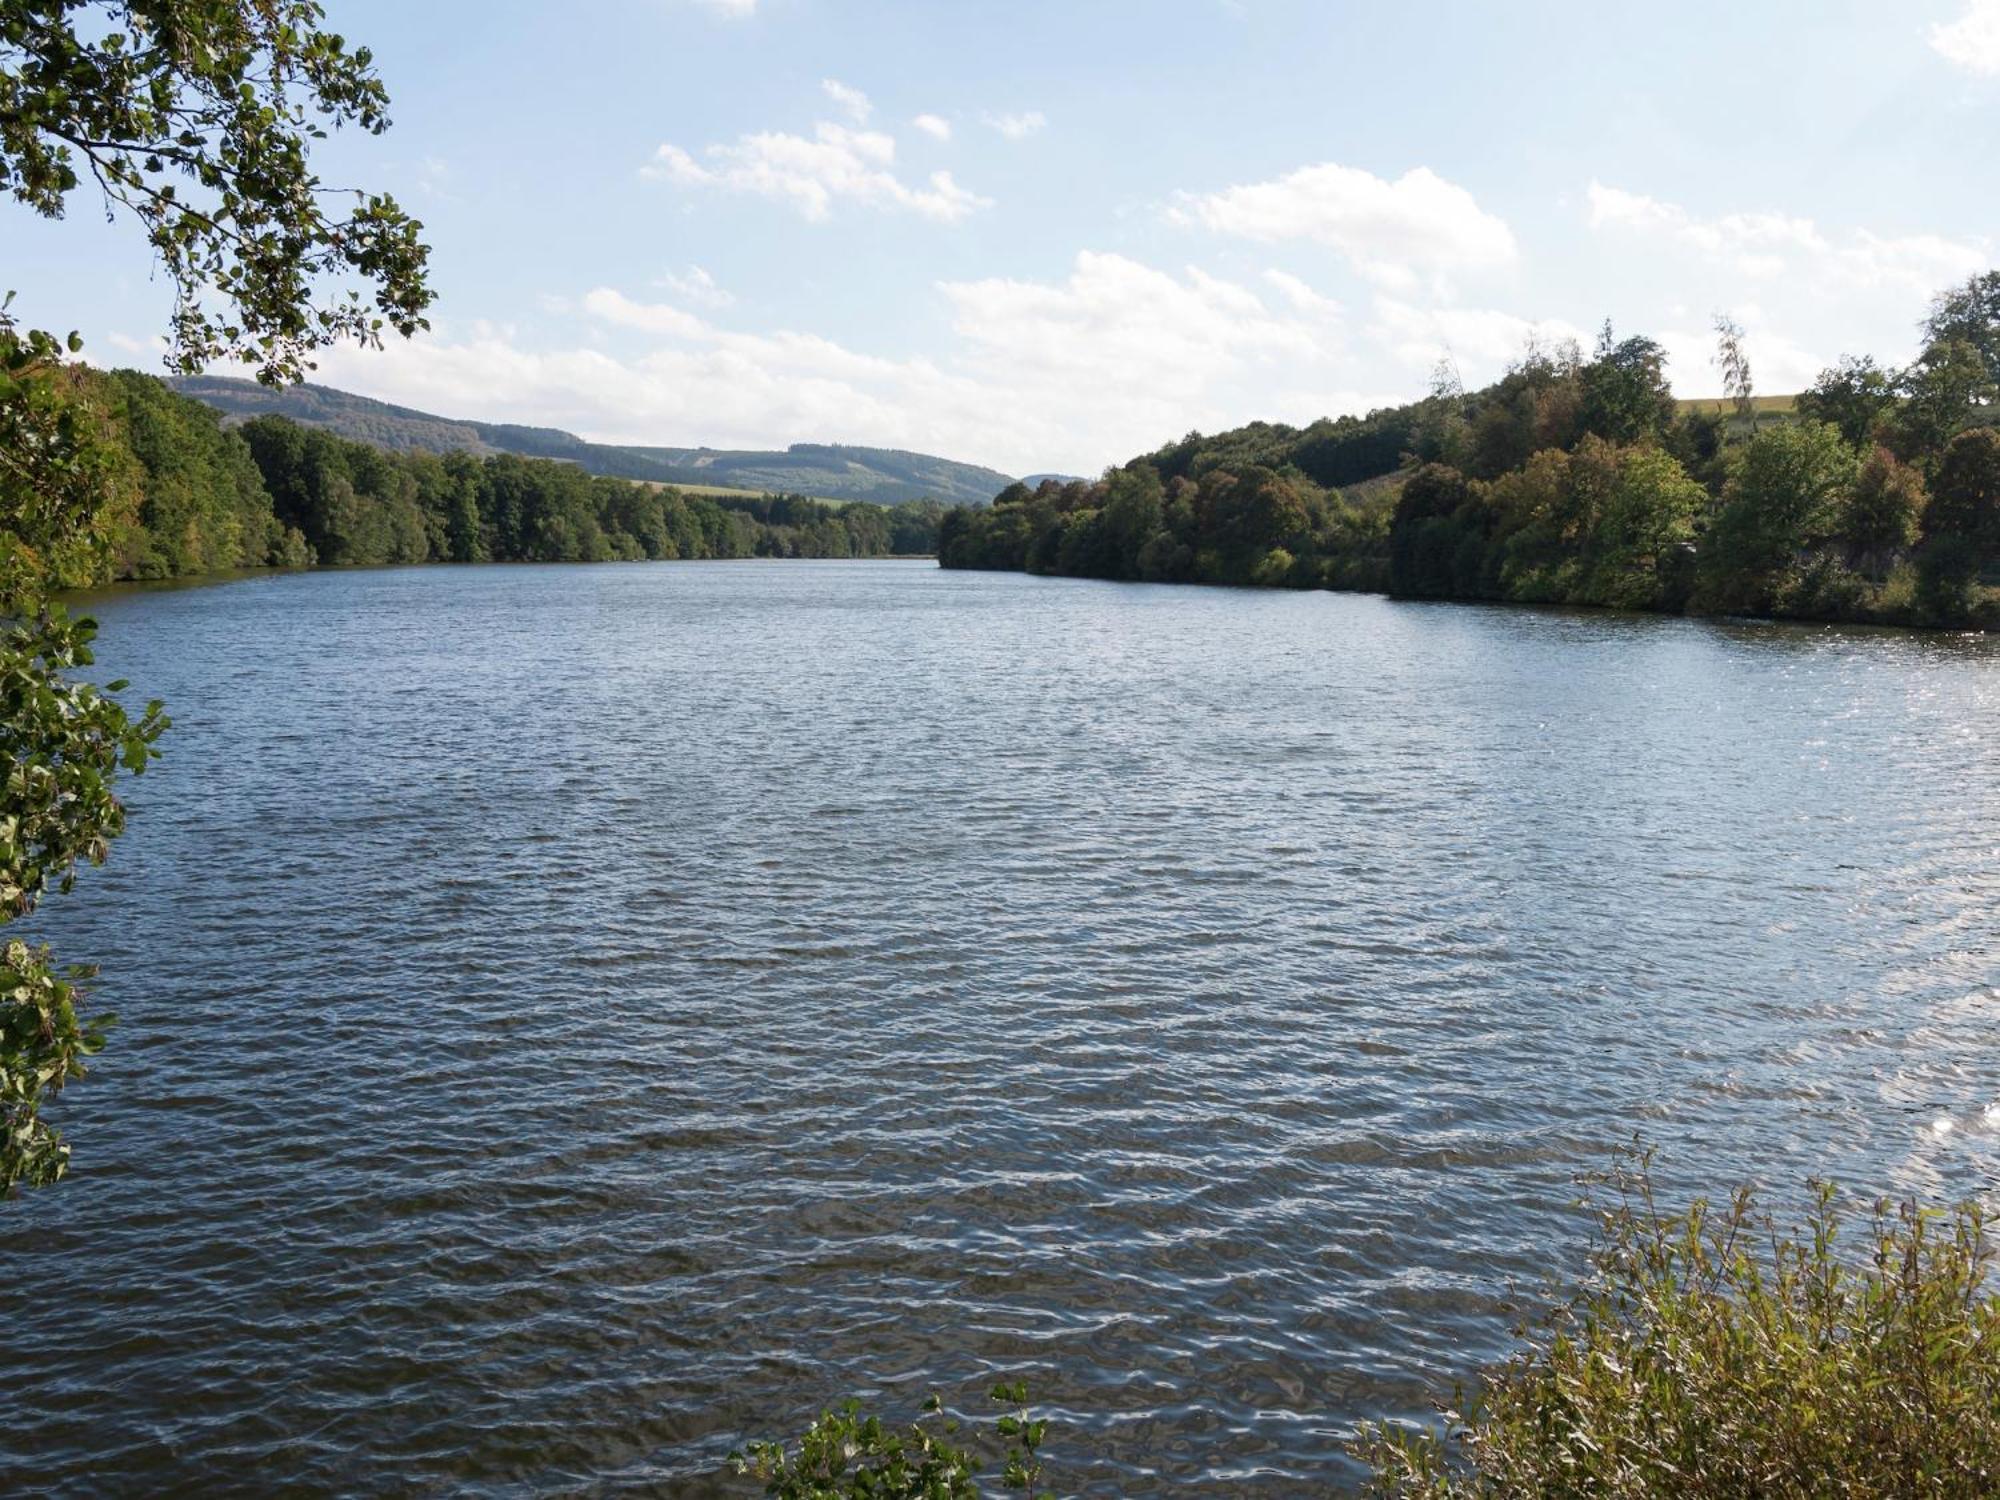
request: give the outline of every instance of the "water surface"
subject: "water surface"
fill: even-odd
[[[1516,1295],[1579,1251],[1572,1176],[1638,1130],[1662,1146],[1671,1189],[1835,1174],[1862,1193],[1987,1191],[2000,1148],[1981,1111],[2000,1095],[2000,643],[1977,639],[947,573],[912,562],[409,569],[304,575],[102,600],[104,668],[171,702],[169,757],[132,788],[133,826],[111,863],[36,919],[38,934],[105,967],[96,998],[123,1018],[100,1068],[63,1103],[78,1166],[68,1184],[0,1208],[0,1490],[59,1493],[718,1493],[723,1454],[852,1391],[908,1416],[932,1388],[974,1411],[991,1379],[1022,1374],[1054,1416],[1053,1475],[1065,1492],[1284,1494],[1351,1481],[1339,1448],[1359,1418],[1421,1410],[1427,1392],[1505,1348]]]

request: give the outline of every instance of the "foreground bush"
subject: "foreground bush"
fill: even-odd
[[[850,1400],[838,1409],[825,1412],[808,1429],[795,1452],[778,1442],[753,1443],[746,1454],[733,1455],[739,1473],[761,1478],[773,1500],[978,1500],[982,1493],[975,1480],[983,1464],[971,1450],[954,1442],[960,1424],[944,1416],[936,1396],[925,1402],[925,1418],[898,1433]],[[1000,1480],[1006,1490],[1033,1493],[1042,1476],[1037,1451],[1047,1428],[1046,1420],[1029,1417],[1026,1385],[1017,1381],[993,1386],[990,1398],[1015,1409],[998,1420],[995,1432],[1006,1441]]]
[[[1660,1213],[1643,1154],[1594,1185],[1599,1229],[1583,1288],[1531,1331],[1527,1349],[1483,1379],[1474,1398],[1445,1413],[1444,1432],[1365,1428],[1356,1452],[1374,1469],[1376,1494],[1401,1497],[1654,1496],[1990,1496],[2000,1492],[2000,1302],[1983,1290],[1992,1255],[1977,1204],[1948,1215],[1876,1204],[1857,1255],[1842,1253],[1835,1191],[1822,1185],[1802,1226],[1782,1231],[1743,1189],[1720,1211],[1699,1200],[1682,1215]]]

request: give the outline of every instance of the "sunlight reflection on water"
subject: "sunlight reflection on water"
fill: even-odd
[[[1339,1444],[1360,1417],[1405,1412],[1505,1343],[1518,1298],[1579,1250],[1571,1177],[1643,1130],[1673,1193],[1832,1175],[1860,1195],[1986,1191],[2000,1162],[2000,850],[2000,644],[1960,638],[956,574],[897,563],[439,569],[308,575],[102,600],[105,670],[168,699],[178,725],[112,863],[36,923],[67,954],[104,963],[99,998],[124,1018],[101,1068],[64,1103],[78,1173],[0,1215],[4,1487],[397,1493],[448,1488],[714,1493],[722,1454],[853,1391],[911,1413],[929,1388],[970,1404],[997,1373],[1022,1373],[1057,1417],[1048,1448],[1064,1488],[1114,1494],[1200,1481],[1229,1492],[1285,1494],[1344,1475]]]

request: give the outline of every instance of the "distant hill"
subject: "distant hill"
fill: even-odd
[[[796,444],[782,451],[610,445],[594,443],[558,429],[447,418],[312,384],[276,389],[239,379],[199,376],[170,380],[174,388],[220,411],[231,424],[271,413],[391,451],[507,453],[569,461],[591,473],[670,484],[805,494],[821,498],[890,504],[929,497],[948,504],[984,504],[1013,482],[1011,476],[987,468],[909,451],[831,444]]]

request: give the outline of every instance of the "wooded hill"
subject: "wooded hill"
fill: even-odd
[[[272,566],[501,561],[575,562],[770,557],[828,558],[930,554],[943,507],[931,500],[886,507],[860,501],[832,503],[795,494],[711,494],[588,473],[574,464],[501,452],[391,450],[269,414],[227,427],[217,411],[148,374],[71,366],[62,373],[75,430],[90,437],[90,467],[104,476],[98,531],[106,545],[56,572],[58,583],[77,586],[122,579],[162,579]]]
[[[1666,381],[1664,349],[1653,340],[1604,332],[1595,349],[1531,347],[1500,381],[1471,393],[1442,378],[1426,398],[1403,406],[1296,427],[1261,422],[1216,435],[1191,434],[1089,482],[1012,486],[986,508],[949,511],[939,533],[942,564],[1126,580],[1374,590],[1403,595],[1903,624],[2000,627],[2000,271],[1940,294],[1925,325],[1923,352],[1901,371],[1848,357],[1795,398],[1757,400],[1734,328],[1718,329],[1733,396],[1724,403],[1677,402]]]
[[[172,379],[169,384],[221,412],[232,424],[263,415],[280,416],[391,452],[511,454],[570,462],[591,474],[691,487],[710,486],[888,505],[931,498],[946,504],[982,504],[1013,481],[1010,476],[983,467],[910,451],[831,444],[795,444],[783,451],[596,444],[559,429],[443,417],[312,384],[273,389],[248,380],[198,375]]]

